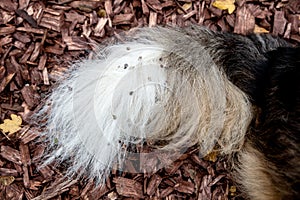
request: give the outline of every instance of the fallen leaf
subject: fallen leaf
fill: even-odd
[[[189,3],[186,3],[181,7],[186,11],[192,7],[192,2],[187,2]]]
[[[269,31],[264,28],[261,27],[257,25],[255,25],[254,29],[254,33],[269,33]]]
[[[228,10],[228,13],[231,14],[234,12],[235,8],[236,8],[234,4],[235,2],[235,0],[216,0],[212,5],[217,8],[221,9],[222,10]]]
[[[4,123],[0,124],[0,129],[5,133],[13,134],[14,133],[21,129],[22,119],[21,117],[14,114],[11,114],[11,119],[6,119],[5,118]]]
[[[231,186],[229,190],[231,193],[235,193],[236,191],[236,186]]]
[[[103,17],[103,18],[106,17],[106,13],[105,9],[100,9],[97,13],[97,14],[100,18]]]
[[[217,161],[217,157],[218,155],[217,151],[213,151],[211,152],[204,157],[204,161],[205,160],[213,162],[216,162]]]
[[[231,197],[236,196],[236,189],[237,191],[236,186],[230,186],[229,190],[230,194]]]
[[[7,186],[14,182],[15,178],[12,176],[0,176],[0,184],[6,186]]]
[[[192,6],[192,2],[188,2],[188,3],[183,4],[181,8],[185,11],[189,10]],[[179,9],[176,11],[180,14],[184,14],[184,12],[180,9]]]

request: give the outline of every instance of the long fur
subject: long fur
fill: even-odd
[[[254,148],[258,150],[262,156],[260,160],[266,166],[264,170],[268,170],[269,179],[274,189],[275,198],[264,198],[267,199],[299,199],[300,195],[300,133],[300,47],[296,48],[278,48],[277,50],[269,52],[266,56],[269,59],[258,66],[267,68],[267,74],[263,85],[260,86],[264,88],[261,98],[261,113],[259,116],[259,122],[256,126],[251,138],[249,138]],[[242,167],[247,167],[247,164],[242,163]]]
[[[256,122],[249,127],[244,147],[238,154],[238,159],[235,164],[235,177],[245,195],[245,198],[254,199],[298,199],[300,196],[300,161],[299,157],[300,153],[300,76],[300,48],[292,46],[283,40],[275,38],[270,35],[258,35],[240,36],[235,34],[206,32],[204,37],[201,29],[193,27],[188,29],[188,34],[199,40],[202,45],[206,47],[215,62],[223,68],[229,80],[239,87],[241,90],[247,94],[255,109],[259,111],[255,113]]]
[[[45,130],[44,133],[50,146],[44,160],[44,164],[69,161],[68,175],[85,174],[89,177],[102,181],[108,176],[112,168],[125,162],[128,146],[145,141],[153,141],[157,149],[171,152],[185,149],[196,144],[200,145],[200,155],[204,156],[211,151],[218,150],[223,154],[232,155],[237,154],[235,173],[236,179],[249,199],[282,199],[288,195],[292,198],[298,195],[294,187],[298,187],[299,174],[298,169],[284,174],[284,166],[299,166],[299,159],[294,157],[299,155],[299,136],[296,135],[299,129],[299,115],[293,111],[299,112],[299,87],[293,86],[297,79],[290,85],[284,81],[276,82],[281,68],[290,68],[284,62],[276,69],[277,62],[270,63],[271,55],[267,52],[291,45],[282,40],[266,35],[241,36],[232,34],[214,32],[195,26],[184,29],[156,27],[137,29],[127,35],[124,40],[109,45],[97,52],[98,57],[92,60],[85,60],[74,65],[67,78],[55,89],[48,99],[48,103],[36,114],[35,118]],[[278,92],[286,94],[294,100],[285,99],[289,105],[293,102],[293,109],[284,110],[284,115],[292,113],[291,123],[282,124],[280,115],[276,115],[282,108],[271,104],[279,101],[278,105],[285,102],[273,94],[272,88],[282,84],[285,89]],[[276,161],[272,153],[274,144],[281,147],[282,143],[285,147],[275,151],[282,160]],[[260,118],[259,125],[250,124],[254,117]],[[295,96],[286,92],[287,87],[297,91]],[[296,59],[292,67],[299,78],[299,71],[296,67]],[[272,145],[268,143],[275,133],[277,138]],[[254,106],[259,108],[263,114],[254,112]],[[274,122],[279,124],[273,129]],[[278,185],[273,181],[282,181]],[[289,140],[282,142],[282,137]],[[291,130],[287,134],[284,129]],[[287,161],[286,154],[291,161]]]

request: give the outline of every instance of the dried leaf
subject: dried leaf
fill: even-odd
[[[14,133],[21,129],[22,119],[21,117],[14,114],[11,114],[11,119],[6,119],[5,118],[4,123],[0,124],[0,129],[5,133],[13,134]]]
[[[269,31],[264,28],[257,25],[255,25],[254,32],[255,33],[269,33]]]
[[[235,193],[236,191],[236,186],[231,186],[229,190],[231,193]]]
[[[15,179],[14,176],[0,176],[0,184],[6,186],[7,186],[14,182]]]
[[[192,2],[188,2],[184,4],[183,4],[181,8],[185,11],[189,10],[192,6]],[[177,10],[179,14],[183,14],[184,12],[180,9]]]
[[[215,151],[213,151],[211,152],[203,158],[205,159],[203,160],[211,161],[212,162],[216,162],[217,160],[218,153]]]
[[[186,11],[192,7],[192,2],[187,2],[189,3],[186,3],[181,7]]]
[[[229,190],[230,194],[231,197],[232,195],[232,197],[236,195],[236,190],[237,192],[236,186],[230,186]]]
[[[97,13],[97,15],[101,18],[106,17],[106,13],[105,9],[100,9]]]
[[[212,5],[217,8],[221,9],[222,10],[228,10],[228,13],[231,14],[233,13],[235,9],[235,4],[234,6],[235,0],[216,0]]]

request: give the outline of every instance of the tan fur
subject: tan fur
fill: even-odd
[[[276,183],[272,181],[272,177],[270,173],[270,168],[269,164],[265,159],[263,155],[257,150],[248,142],[246,142],[244,149],[239,153],[238,157],[240,164],[236,166],[236,170],[234,176],[237,182],[240,184],[242,192],[249,195],[247,198],[253,200],[278,200],[282,199],[280,193],[276,190],[275,185]]]

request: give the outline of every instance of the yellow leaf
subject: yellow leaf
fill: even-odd
[[[215,151],[213,151],[211,152],[203,158],[205,159],[203,160],[211,161],[212,162],[216,162],[217,160],[218,153]]]
[[[236,191],[236,186],[231,186],[229,190],[231,193],[235,193]]]
[[[189,10],[192,6],[192,2],[188,2],[188,3],[183,4],[181,8],[185,11]],[[183,14],[184,12],[180,9],[177,10],[179,14]]]
[[[22,119],[21,117],[14,114],[11,114],[11,119],[6,119],[5,118],[4,123],[0,124],[0,129],[5,133],[13,134],[14,133],[21,129]]]
[[[186,3],[181,7],[186,11],[191,8],[192,4],[192,2],[187,2],[189,3]]]
[[[235,0],[216,0],[212,5],[217,8],[221,9],[222,10],[228,10],[228,13],[231,14],[233,13],[235,9],[235,4],[234,6]]]
[[[100,9],[97,13],[99,17],[105,17],[106,15],[106,13],[105,9]]]
[[[261,27],[257,25],[255,25],[254,32],[255,33],[269,33],[269,31],[264,28]]]
[[[12,176],[0,176],[0,184],[5,186],[9,185],[14,182],[15,178]]]
[[[232,197],[236,196],[236,189],[237,191],[236,186],[230,186],[229,190],[230,194],[231,198]]]

